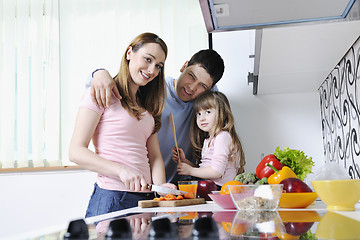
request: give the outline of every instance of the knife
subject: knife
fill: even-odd
[[[151,221],[154,221],[159,219],[168,218],[169,220],[174,219],[188,215],[188,214],[180,212],[177,212],[173,213],[169,213],[162,215],[155,216],[151,218]]]
[[[187,194],[188,192],[177,190],[165,187],[163,187],[156,185],[148,184],[147,187],[150,191],[154,191],[156,192],[169,194],[182,195]]]

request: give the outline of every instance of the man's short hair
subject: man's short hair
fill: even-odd
[[[213,85],[215,85],[221,78],[223,74],[224,70],[224,62],[220,55],[214,50],[210,49],[203,49],[205,50],[201,50],[193,55],[188,63],[188,66],[199,64],[202,67],[208,72],[211,77],[213,81]]]

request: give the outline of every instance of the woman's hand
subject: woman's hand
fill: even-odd
[[[119,175],[120,180],[124,183],[125,187],[131,191],[135,191],[135,192],[148,190],[147,189],[147,185],[148,185],[144,177],[141,173],[137,172],[134,171],[126,167],[122,167],[122,169]]]
[[[163,183],[165,184],[160,184],[161,187],[164,187],[172,189],[177,190],[177,189],[176,185],[175,185],[171,183]],[[168,194],[164,193],[157,192],[160,196],[164,196]]]
[[[147,239],[147,234],[148,234],[151,223],[151,218],[153,215],[153,213],[143,213],[143,214],[131,216],[127,218],[129,222],[132,232],[132,238],[135,239]]]
[[[193,167],[189,165],[186,163],[179,163],[177,167],[177,172],[181,175],[191,175],[192,177],[191,172],[193,168]]]
[[[177,189],[176,185],[175,185],[171,183],[166,183],[162,184],[159,186],[164,187],[177,190]]]
[[[93,74],[93,78],[91,82],[90,91],[93,102],[97,104],[98,106],[102,108],[109,107],[111,103],[112,91],[118,99],[122,98],[120,95],[114,80],[112,78],[107,70],[98,70]]]
[[[171,150],[173,154],[172,155],[173,162],[174,160],[177,163],[181,162],[185,162],[186,161],[186,157],[184,152],[183,149],[179,148],[178,147],[180,157],[179,155],[178,157],[178,153],[176,147],[175,147]]]

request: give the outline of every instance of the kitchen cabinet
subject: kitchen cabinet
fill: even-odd
[[[259,29],[272,27],[307,24],[340,21],[348,21],[359,20],[360,5],[359,0],[199,0],[207,31],[212,32],[252,29]]]
[[[258,0],[254,1],[248,0],[199,0],[205,24],[208,32],[216,34],[218,32],[252,30],[256,31],[254,42],[255,48],[252,56],[255,68],[248,74],[248,82],[253,84],[253,94],[264,95],[270,94],[315,92],[340,60],[360,35],[360,0],[265,0]]]
[[[254,63],[254,69],[253,73],[257,78],[257,89],[256,82],[253,86],[254,90],[257,94],[273,94],[303,92],[315,92],[360,35],[360,21],[351,21],[347,22],[325,23],[318,24],[272,28],[267,28],[256,30],[255,38]]]

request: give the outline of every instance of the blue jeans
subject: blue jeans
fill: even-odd
[[[89,202],[85,217],[90,217],[108,213],[125,209],[138,206],[138,200],[150,200],[155,197],[153,192],[147,193],[130,192],[102,189],[95,182],[94,189]]]

